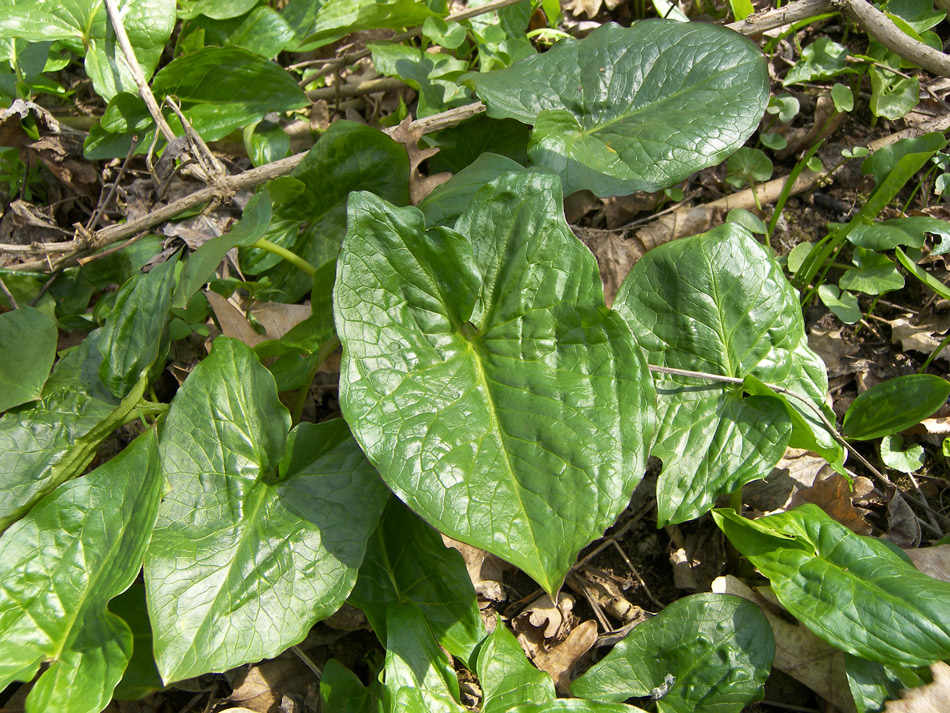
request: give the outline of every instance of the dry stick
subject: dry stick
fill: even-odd
[[[780,8],[754,14],[749,16],[743,20],[726,25],[730,29],[745,35],[753,35],[800,21],[832,10],[830,0],[798,0]]]
[[[96,208],[85,227],[87,231],[91,231],[95,230],[102,216],[112,202],[121,181],[125,174],[133,155],[139,140],[137,135],[133,135],[128,153],[110,187],[109,191],[105,197]]]
[[[772,384],[764,384],[769,388],[777,393],[797,399],[806,405],[820,420],[835,441],[855,457],[876,477],[891,488],[897,489],[894,483],[885,475],[879,471],[838,433],[836,427],[830,422],[822,411],[810,399],[784,387]],[[704,372],[649,365],[650,372],[697,378],[739,385],[744,383],[743,379]],[[950,518],[934,510],[926,503],[903,493],[905,498],[916,504],[929,514],[935,515],[950,524]],[[922,524],[939,536],[943,534],[938,528],[932,527],[926,521],[921,521]]]
[[[167,142],[175,140],[175,134],[165,119],[141,69],[121,19],[115,0],[105,0],[105,5],[112,25],[124,57],[139,91],[150,113]]]
[[[398,79],[386,77],[369,80],[358,83],[344,84],[337,84],[312,90],[306,93],[308,99],[313,102],[323,99],[328,100],[340,97],[355,97],[373,93],[384,92],[403,88],[407,86],[404,82]]]
[[[0,290],[8,301],[12,309],[15,310],[19,309],[19,306],[13,294],[9,290],[5,284],[1,275],[0,278]]]

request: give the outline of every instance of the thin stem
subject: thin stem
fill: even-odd
[[[4,282],[1,275],[0,278],[0,290],[6,298],[10,305],[13,310],[19,309],[19,306],[14,296],[7,287]]]
[[[291,251],[264,238],[259,238],[251,247],[262,249],[276,255],[289,262],[303,271],[311,277],[314,276],[317,270],[313,265]]]

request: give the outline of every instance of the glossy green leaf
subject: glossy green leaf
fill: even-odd
[[[598,663],[572,684],[571,691],[577,695],[592,699],[620,702],[634,696],[655,698],[659,713],[738,713],[747,705],[762,698],[764,682],[769,675],[775,650],[775,643],[770,625],[758,605],[741,598],[723,594],[705,593],[692,595],[673,602],[656,616],[637,626]]]
[[[366,46],[371,51],[376,70],[382,74],[401,79],[419,92],[417,113],[420,118],[472,102],[471,92],[455,81],[468,67],[468,63],[443,53],[434,54],[426,52],[419,48],[390,43],[371,43]]]
[[[97,93],[108,102],[119,91],[136,92],[137,88],[116,41],[102,0],[64,0],[54,3],[37,0],[11,2],[7,0],[0,11],[0,37],[17,38],[35,42],[62,40],[78,41],[85,49],[85,69]],[[124,27],[135,50],[136,58],[146,78],[150,77],[157,65],[174,27],[176,16],[174,0],[117,0],[117,5]]]
[[[730,156],[726,163],[727,172],[725,179],[729,184],[736,188],[768,180],[772,177],[773,167],[771,160],[759,149],[743,147]]]
[[[264,236],[298,255],[315,267],[319,267],[336,258],[346,229],[346,200],[351,191],[366,190],[394,203],[405,205],[409,202],[409,162],[405,147],[374,128],[346,121],[337,121],[331,126],[291,175],[303,184],[303,192],[292,197],[274,199],[272,228],[278,226],[284,230],[283,236]],[[269,260],[270,253],[255,250],[241,252],[241,268],[253,275],[265,271],[273,286],[283,292],[282,301],[295,302],[312,288],[313,278],[287,262]]]
[[[651,364],[743,379],[752,374],[764,383],[781,385],[822,405],[827,386],[824,364],[808,347],[798,297],[775,262],[745,229],[731,222],[702,235],[677,240],[649,251],[633,268],[618,292],[613,307],[626,319]],[[657,487],[659,525],[693,519],[712,508],[717,498],[754,479],[764,478],[783,454],[791,436],[791,422],[782,402],[768,395],[743,398],[742,387],[691,377],[656,374],[659,429],[652,454],[664,460]],[[834,448],[834,442],[811,410],[790,400],[825,448]]]
[[[645,713],[642,709],[624,704],[599,702],[576,699],[558,699],[552,702],[521,705],[510,709],[506,713]]]
[[[363,686],[359,678],[352,672],[335,659],[329,659],[323,669],[320,681],[320,692],[324,713],[378,713],[378,708],[375,708],[368,688]]]
[[[496,628],[480,648],[476,670],[483,694],[482,713],[505,713],[518,704],[553,702],[556,698],[554,684],[550,675],[534,666],[528,661],[520,644],[499,618],[496,622]]]
[[[802,49],[802,58],[789,71],[783,81],[784,85],[824,80],[849,73],[854,74],[855,70],[849,67],[846,60],[848,53],[847,48],[833,41],[827,37],[820,37],[814,42]]]
[[[152,88],[157,96],[173,95],[181,101],[183,112],[198,133],[207,141],[219,140],[234,130],[262,119],[267,113],[288,111],[305,107],[309,102],[293,77],[278,65],[239,47],[207,47],[197,52],[175,59],[156,74]]]
[[[417,207],[424,212],[428,226],[441,225],[451,227],[469,206],[474,196],[481,187],[506,173],[520,172],[524,170],[523,166],[506,157],[491,153],[483,153],[471,164],[444,183],[438,186],[421,201]]]
[[[302,640],[314,622],[336,610],[352,589],[368,538],[388,495],[340,420],[299,426],[287,437],[291,417],[278,399],[274,380],[245,344],[219,336],[210,355],[198,365],[178,391],[166,419],[161,446],[162,467],[172,491],[163,500],[144,570],[159,669],[165,682],[229,668],[273,655]]]
[[[325,44],[335,39],[357,31],[386,28],[391,29],[400,29],[422,24],[426,18],[438,15],[421,0],[327,0],[318,10],[311,34],[303,41],[303,45]]]
[[[950,393],[950,382],[937,376],[926,374],[912,374],[894,378],[877,384],[859,395],[848,408],[842,424],[842,431],[845,436],[858,440],[869,440],[897,433],[913,426],[931,415],[945,403]]]
[[[713,517],[733,545],[767,577],[780,603],[812,632],[835,647],[859,657],[888,665],[922,666],[950,656],[950,585],[919,572],[902,551],[883,541],[857,535],[810,503],[793,510],[750,521],[729,510],[713,510]]]
[[[385,683],[384,697],[392,701],[391,710],[412,713],[420,711],[463,713],[465,709],[458,705],[459,686],[455,671],[447,655],[438,645],[428,627],[425,616],[417,606],[411,603],[392,602],[387,606],[386,621],[386,654],[384,671]],[[435,704],[419,708],[417,702],[423,702],[432,697]]]
[[[58,710],[64,713],[97,713],[107,705],[131,655],[132,634],[124,622],[106,609],[108,601],[129,587],[139,571],[157,511],[162,481],[158,461],[155,429],[141,436],[117,456],[87,476],[62,486],[35,506],[29,514],[9,528],[0,539],[0,689],[14,680],[30,681],[44,661],[52,662],[29,694],[25,708],[30,713]]]
[[[168,319],[172,293],[175,283],[177,255],[147,273],[134,276],[121,287],[116,297],[112,313],[103,328],[98,347],[103,359],[99,369],[99,376],[115,397],[124,398],[148,371],[159,356],[161,335]]]
[[[117,700],[138,700],[162,688],[162,684],[152,651],[153,639],[148,615],[144,582],[136,580],[130,588],[109,602],[109,611],[122,619],[132,632],[133,642],[132,655],[121,680],[113,692],[113,697]]]
[[[414,208],[398,209],[367,193],[353,194],[334,295],[337,332],[344,346],[340,390],[341,408],[358,441],[394,492],[440,531],[493,553],[522,568],[549,592],[556,591],[579,551],[615,520],[642,474],[653,427],[653,389],[643,358],[620,317],[604,308],[602,285],[594,257],[572,234],[563,217],[557,178],[548,172],[531,171],[502,177],[479,191],[453,231],[441,227],[426,231],[422,213]]]
[[[200,14],[210,18],[222,20],[240,16],[248,12],[257,4],[259,0],[179,0],[179,15],[185,19],[190,19]]]
[[[295,39],[294,31],[280,13],[265,5],[259,5],[245,15],[222,20],[201,20],[192,24],[204,31],[204,45],[230,46],[240,47],[266,58],[273,58]],[[234,3],[227,2],[229,8]]]
[[[477,646],[485,635],[474,590],[461,555],[454,549],[445,546],[439,534],[402,504],[393,499],[369,541],[365,558],[349,601],[363,610],[380,640],[386,642],[386,606],[392,602],[412,602],[418,606],[437,642],[454,655],[470,662]]]
[[[16,310],[0,314],[0,361],[3,365],[0,375],[0,412],[27,402],[40,399],[43,385],[49,375],[56,353],[58,332],[55,321],[47,315],[32,307],[25,305]]]
[[[871,94],[869,106],[874,116],[892,120],[896,120],[904,117],[916,106],[919,100],[920,86],[919,80],[915,77],[901,76],[885,68],[874,65],[869,70],[871,81]],[[881,58],[882,64],[893,69],[897,69],[901,59],[892,53],[888,52],[888,56]]]
[[[257,241],[263,234],[271,220],[271,201],[266,186],[250,200],[244,209],[241,220],[226,233],[205,242],[187,259],[181,272],[171,305],[179,309],[185,309],[191,299],[211,277],[230,249],[237,247],[246,247]]]
[[[147,384],[144,377],[120,403],[99,380],[98,371],[102,358],[96,346],[102,333],[96,329],[75,349],[58,362],[44,387],[43,397],[38,403],[11,411],[0,418],[0,472],[5,475],[0,491],[0,533],[27,512],[35,503],[64,482],[81,474],[90,462],[102,440],[127,419],[140,400]]]
[[[523,123],[511,119],[497,120],[482,114],[455,127],[437,132],[422,138],[427,145],[439,148],[439,152],[427,161],[431,173],[448,172],[457,173],[474,162],[482,155],[487,152],[507,157],[523,166],[528,163],[527,148],[530,131]]]
[[[853,245],[871,250],[880,251],[892,249],[899,245],[919,248],[923,246],[927,233],[941,237],[942,243],[950,238],[950,222],[926,216],[911,216],[873,223],[869,225],[857,225],[848,234],[847,238]]]
[[[900,161],[909,156],[923,154],[929,156],[947,146],[947,140],[941,133],[932,132],[921,136],[903,139],[879,149],[865,159],[861,166],[863,174],[872,174],[876,185],[880,186],[890,174],[896,170]]]
[[[587,188],[599,196],[627,194],[637,190],[653,191],[677,183],[699,169],[718,164],[747,140],[758,126],[768,101],[768,81],[765,61],[755,45],[737,33],[709,24],[647,19],[628,29],[611,24],[603,25],[581,41],[564,40],[544,54],[528,58],[504,70],[464,76],[488,107],[489,117],[514,119],[534,125],[528,154],[535,163],[555,169],[561,175],[565,194]]]

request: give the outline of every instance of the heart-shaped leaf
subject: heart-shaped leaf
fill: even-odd
[[[45,498],[0,538],[0,677],[0,689],[14,680],[30,681],[44,661],[52,662],[27,697],[27,711],[62,711],[66,713],[97,713],[107,705],[132,653],[132,634],[122,619],[106,610],[108,601],[129,587],[138,573],[157,512],[162,483],[155,430],[149,430],[109,462],[88,475],[64,485]]]
[[[399,497],[443,533],[493,553],[522,568],[549,592],[556,592],[577,553],[616,519],[641,477],[653,427],[653,390],[645,363],[621,318],[604,307],[602,286],[594,257],[573,235],[562,217],[558,179],[547,171],[505,175],[482,189],[453,230],[425,227],[423,214],[415,208],[398,209],[369,194],[352,195],[334,295],[337,331],[344,346],[340,390],[341,407],[364,451]]]
[[[244,343],[219,336],[210,355],[198,365],[179,390],[168,413],[161,442],[162,467],[172,490],[163,501],[144,569],[158,666],[165,682],[229,668],[273,655],[302,640],[314,622],[336,610],[352,589],[368,538],[381,512],[388,494],[340,420],[298,426],[288,440],[289,414],[278,399],[274,379]]]
[[[382,642],[386,640],[386,612],[390,602],[413,602],[419,607],[433,636],[447,651],[468,661],[485,635],[474,590],[461,555],[454,549],[446,547],[438,533],[398,501],[392,500],[369,541],[366,554],[349,602],[364,610],[373,629]]]
[[[738,713],[748,704],[762,697],[764,684],[770,673],[775,644],[770,624],[756,604],[735,596],[711,593],[702,593],[680,599],[663,609],[656,617],[638,625],[598,663],[572,684],[571,690],[577,695],[598,700],[620,702],[634,696],[649,696],[656,700],[658,713]]]
[[[745,142],[758,126],[768,103],[768,77],[765,60],[752,41],[716,25],[647,19],[628,29],[607,23],[582,40],[564,40],[546,53],[525,59],[503,70],[463,75],[487,106],[490,117],[511,118],[534,125],[528,154],[535,163],[555,169],[561,175],[566,195],[585,188],[600,196],[628,194],[638,190],[652,191],[675,184],[699,169],[718,164]]]
[[[809,629],[828,643],[853,655],[890,666],[922,666],[950,656],[950,585],[919,572],[901,550],[879,539],[857,535],[810,503],[791,510],[751,521],[730,510],[714,510],[713,517],[733,545],[767,577],[780,603]]]
[[[627,320],[651,364],[742,379],[752,375],[763,382],[781,385],[822,405],[827,386],[824,364],[808,347],[798,298],[776,263],[743,227],[731,222],[702,235],[678,240],[650,250],[634,267],[619,290],[613,307]],[[792,422],[785,402],[768,395],[743,396],[743,387],[692,377],[656,374],[659,431],[652,453],[664,461],[657,487],[659,525],[693,519],[712,508],[717,498],[754,479],[765,477],[783,454],[791,436]],[[810,434],[823,448],[838,448],[812,411],[792,399],[788,400],[814,432]]]

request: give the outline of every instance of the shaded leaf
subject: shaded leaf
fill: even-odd
[[[854,534],[813,505],[803,505],[793,510],[750,521],[729,510],[714,510],[713,518],[739,552],[746,556],[768,579],[781,604],[819,637],[847,653],[888,665],[919,666],[950,656],[950,585],[918,572],[900,550],[882,541]]]
[[[922,685],[926,682],[915,669],[887,666],[846,654],[847,679],[858,713],[875,713],[885,709],[885,702],[899,697],[903,689]],[[920,710],[913,713],[922,713]]]
[[[613,307],[626,319],[651,364],[744,379],[752,375],[761,382],[783,385],[821,405],[828,385],[823,363],[808,346],[797,296],[779,267],[745,229],[731,222],[702,235],[678,240],[653,249],[637,262],[619,291]],[[690,520],[712,508],[717,498],[752,480],[765,477],[782,456],[792,434],[792,421],[786,405],[798,410],[800,428],[810,427],[813,439],[826,450],[836,446],[814,413],[792,399],[787,402],[766,394],[744,398],[741,387],[690,377],[656,374],[659,431],[651,453],[664,461],[657,487],[659,525]]]
[[[479,191],[453,231],[441,227],[426,231],[422,213],[414,208],[398,209],[367,193],[353,194],[334,295],[337,331],[344,346],[340,391],[341,408],[356,437],[389,486],[415,511],[448,536],[485,549],[522,568],[550,592],[556,591],[579,550],[602,533],[625,506],[643,471],[646,445],[652,436],[652,386],[642,357],[619,316],[606,310],[595,260],[564,223],[556,176],[531,171],[504,176]]]
[[[68,713],[97,713],[105,707],[131,656],[132,635],[126,623],[106,609],[108,601],[129,587],[139,570],[155,519],[162,483],[158,462],[156,433],[152,428],[113,459],[85,477],[62,486],[40,502],[0,538],[0,689],[14,680],[30,681],[44,661],[52,662],[26,698],[29,713],[52,710]]]
[[[764,683],[770,672],[775,646],[770,626],[759,607],[739,597],[707,593],[688,596],[667,606],[657,616],[638,625],[597,664],[572,684],[572,691],[577,695],[598,700],[620,702],[634,696],[650,696],[656,700],[658,712],[693,713],[738,713],[746,705],[762,697]]]
[[[827,37],[820,37],[814,42],[802,49],[802,58],[790,69],[783,81],[784,85],[830,79],[837,76],[848,73],[854,74],[855,70],[849,67],[846,60],[848,53],[847,48],[833,41]]]
[[[463,214],[480,188],[505,173],[524,171],[520,164],[506,157],[490,153],[484,153],[446,182],[437,187],[418,204],[419,209],[424,212],[428,226],[438,225],[453,226],[458,218]]]
[[[426,18],[438,15],[420,0],[326,0],[318,10],[311,34],[303,40],[303,44],[310,46],[315,43],[319,46],[350,33],[365,30],[386,28],[391,29],[399,29],[422,24]]]
[[[419,48],[390,43],[371,43],[366,46],[371,51],[376,70],[382,74],[402,79],[406,84],[419,92],[417,115],[421,118],[471,101],[471,92],[455,80],[468,68],[468,63],[446,54],[426,52]]]
[[[131,631],[133,639],[132,655],[121,679],[113,693],[115,700],[138,700],[162,688],[162,684],[152,651],[153,639],[148,615],[144,582],[135,581],[130,588],[109,602],[109,611],[122,619]]]
[[[323,674],[320,681],[320,692],[325,713],[378,713],[378,709],[374,708],[369,689],[365,687],[356,675],[335,659],[330,659],[323,668]]]
[[[499,619],[494,630],[479,650],[476,670],[483,694],[482,713],[506,713],[514,706],[527,703],[542,703],[554,701],[556,697],[553,681],[548,674],[531,665],[517,640]]]
[[[528,162],[527,148],[530,130],[523,123],[511,119],[497,120],[482,114],[455,127],[424,136],[424,140],[428,145],[440,148],[439,153],[429,159],[428,164],[431,174],[446,171],[457,173],[487,152],[507,157],[523,166]]]
[[[0,412],[27,402],[40,399],[43,385],[49,375],[56,353],[58,331],[54,319],[32,307],[23,306],[16,310],[0,314],[0,358],[4,367],[0,373]]]
[[[457,551],[444,545],[438,533],[398,501],[392,500],[369,541],[365,558],[349,602],[363,610],[380,640],[385,642],[387,637],[386,610],[390,602],[414,603],[418,606],[436,640],[452,654],[470,661],[477,646],[485,636],[474,591],[462,558]]]
[[[303,639],[314,622],[334,612],[350,592],[369,537],[387,495],[341,421],[299,425],[289,436],[290,416],[277,398],[274,380],[246,345],[220,336],[210,355],[197,366],[180,388],[167,415],[161,446],[162,467],[172,490],[163,501],[144,569],[159,669],[165,682],[229,668],[276,654]]]
[[[753,43],[737,34],[714,25],[647,19],[628,29],[606,23],[581,41],[564,40],[545,53],[524,60],[502,71],[465,75],[494,118],[513,118],[533,126],[529,154],[533,162],[555,169],[561,175],[565,194],[587,188],[599,196],[627,194],[637,190],[651,191],[672,185],[699,169],[717,164],[742,145],[757,127],[769,100],[765,61]]]

